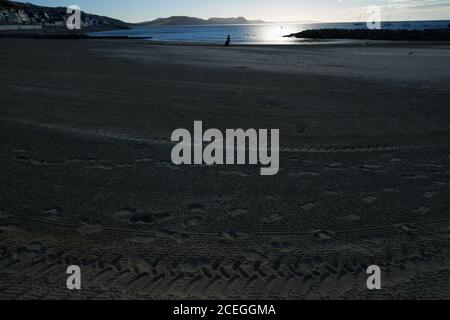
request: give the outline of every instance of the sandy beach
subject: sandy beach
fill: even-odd
[[[119,299],[350,299],[421,299],[450,297],[450,107],[450,45],[446,43],[354,43],[293,46],[222,46],[159,44],[138,40],[41,40],[0,38],[0,183],[0,299],[114,298]],[[207,128],[280,129],[280,173],[271,177],[259,176],[259,166],[174,166],[171,161],[171,133],[178,128],[192,128],[194,120],[202,120]],[[83,291],[69,292],[66,287],[66,267],[74,263],[83,268]],[[377,263],[383,270],[383,291],[366,290],[367,266]]]

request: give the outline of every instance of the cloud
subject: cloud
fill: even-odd
[[[389,4],[383,5],[378,6],[382,8],[395,9],[434,9],[445,8],[450,7],[450,1],[446,1],[426,0],[388,0],[386,1]]]
[[[368,7],[375,5],[382,10],[382,20],[411,20],[448,19],[450,16],[450,1],[434,0],[380,0],[376,2],[372,1],[369,5],[352,7],[336,11],[336,15],[346,16],[350,16],[359,21],[367,18],[369,14],[367,12]]]

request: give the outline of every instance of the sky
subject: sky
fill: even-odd
[[[365,21],[371,15],[366,11],[369,6],[380,6],[383,21],[407,20],[450,20],[450,1],[432,0],[219,0],[90,0],[27,0],[34,4],[53,6],[62,6],[77,5],[85,12],[104,15],[130,22],[138,22],[152,20],[156,18],[180,15],[204,18],[217,17],[234,17],[243,16],[248,19],[261,19],[275,22],[300,21],[343,22]],[[24,3],[26,0],[17,0]]]

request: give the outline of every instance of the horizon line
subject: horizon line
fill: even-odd
[[[112,16],[106,15],[102,13],[96,13],[82,10],[84,13],[106,17],[118,20],[128,24],[137,24],[155,21],[155,20],[160,19],[167,19],[173,17],[183,17],[199,19],[207,21],[207,20],[216,18],[221,19],[232,19],[243,18],[248,21],[260,21],[266,24],[276,24],[313,23],[329,24],[338,23],[365,23],[362,21],[352,21],[348,20],[334,21],[312,20],[307,19],[291,20],[293,19],[288,20],[268,21],[260,18],[254,19],[249,19],[242,15],[221,17],[222,16],[211,16],[207,18],[197,17],[199,16],[183,15],[172,15],[165,17],[150,18],[145,20],[131,22],[125,19],[119,18]],[[0,3],[4,1],[7,2],[20,3],[26,5],[31,5],[39,7],[50,8],[64,8],[67,6],[54,6],[40,5],[32,3],[32,0],[26,1],[28,0],[0,0]],[[446,19],[434,19],[430,19],[410,20],[403,20],[393,19],[383,20],[380,22],[407,22],[446,21],[450,21],[450,18]]]

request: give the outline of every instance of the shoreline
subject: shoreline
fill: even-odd
[[[30,29],[6,30],[0,30],[0,38],[45,38],[49,39],[53,37],[54,38],[64,38],[83,37],[88,36],[89,33],[93,33],[110,31],[125,30],[128,28],[124,27],[85,27],[81,30],[71,31],[64,27],[44,27],[37,30]]]
[[[385,47],[412,46],[410,45],[427,47],[437,45],[442,46],[446,46],[450,45],[450,40],[432,41],[404,40],[373,40],[351,39],[305,39],[306,41],[299,43],[277,43],[232,43],[229,48],[247,48],[251,47],[272,48],[283,48],[323,46],[334,47],[356,47],[369,45],[373,47]],[[166,41],[154,40],[150,37],[116,36],[107,36],[83,34],[23,34],[18,34],[4,33],[0,32],[0,38],[9,39],[24,39],[47,40],[119,40],[136,41],[142,44],[146,44],[166,46],[184,46],[207,47],[225,47],[220,43],[212,43],[197,41],[198,42],[180,41]]]
[[[230,45],[230,48],[237,47],[272,47],[276,48],[283,47],[297,47],[320,46],[334,46],[338,47],[343,46],[367,46],[367,42],[373,46],[395,46],[400,45],[404,46],[415,45],[431,46],[436,45],[450,45],[450,41],[421,41],[407,40],[403,41],[397,40],[369,40],[347,39],[321,39],[318,41],[313,40],[300,43],[294,43],[288,44],[284,43],[276,44],[270,43],[266,44],[252,43],[235,43]],[[224,47],[224,45],[219,43],[192,42],[174,41],[161,41],[148,39],[148,44],[163,45],[186,46],[201,46]],[[133,40],[133,36],[127,39],[129,40]],[[110,37],[105,37],[101,39],[107,39]],[[146,39],[138,39],[142,41]],[[334,41],[336,40],[342,40],[340,41]]]

